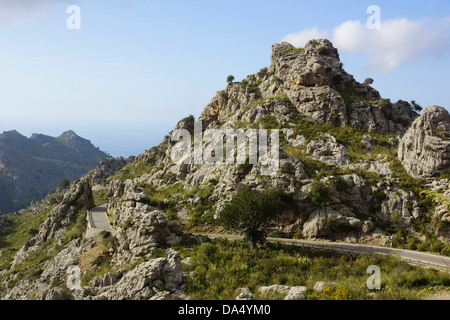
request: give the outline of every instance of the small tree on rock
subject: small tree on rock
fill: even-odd
[[[421,112],[423,109],[420,105],[416,103],[417,102],[413,100],[414,101],[411,101],[412,106],[413,104],[413,110],[417,112]]]
[[[68,178],[64,178],[60,184],[59,189],[63,190],[69,187],[70,185],[70,180]]]
[[[274,226],[281,214],[285,209],[291,198],[280,190],[271,189],[260,192],[243,185],[239,185],[237,191],[232,200],[228,202],[219,214],[219,221],[227,230],[236,231],[243,231],[246,241],[250,241],[254,248],[258,243],[263,244],[267,237],[270,228]]]
[[[374,82],[375,81],[371,78],[366,78],[364,82],[365,85],[372,85]]]
[[[314,204],[318,206],[324,207],[328,198],[329,194],[328,188],[326,184],[322,182],[315,180],[312,184],[310,191],[307,196],[312,202]]]
[[[235,80],[235,77],[233,75],[229,75],[227,78],[227,83],[230,84]]]

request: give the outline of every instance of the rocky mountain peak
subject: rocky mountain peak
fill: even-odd
[[[57,188],[64,178],[74,181],[97,165],[100,159],[109,157],[108,155],[98,149],[87,140],[78,136],[72,131],[68,131],[56,138],[41,134],[33,134],[29,139],[14,130],[0,134],[0,190],[0,215],[25,208],[31,201],[41,199],[52,189]]]
[[[339,54],[337,49],[333,46],[332,42],[327,39],[315,39],[317,40],[312,40],[307,43],[304,48],[306,54],[314,54],[318,53],[329,57],[334,57],[339,60]]]
[[[275,116],[282,126],[295,126],[294,118],[298,114],[314,122],[323,123],[339,127],[350,126],[364,130],[370,133],[388,133],[403,134],[412,123],[418,115],[407,101],[400,101],[393,103],[388,99],[383,99],[378,91],[371,87],[371,81],[360,83],[343,69],[343,64],[340,60],[338,51],[328,39],[310,40],[304,48],[297,48],[286,42],[273,45],[272,50],[271,64],[270,68],[264,68],[254,75],[250,75],[240,82],[230,83],[224,90],[219,91],[202,113],[200,119],[208,125],[212,123],[216,126],[218,120],[221,124],[232,125],[237,121],[248,123],[260,122],[270,115]]]
[[[325,39],[314,40],[309,41],[304,48],[296,48],[290,44],[285,42],[281,44],[275,44],[272,48],[272,63],[271,70],[279,74],[284,78],[287,75],[286,80],[293,82],[294,85],[307,87],[328,85],[333,86],[338,78],[333,78],[338,74],[343,73],[342,64],[340,61],[338,51],[329,40]],[[353,78],[348,78],[349,82],[355,81]]]
[[[74,131],[70,130],[67,131],[62,133],[58,138],[65,141],[71,141],[79,139],[83,139],[77,135]]]
[[[16,130],[13,130],[9,131],[5,131],[0,135],[0,139],[3,138],[3,139],[14,140],[22,140],[22,141],[27,139],[26,137],[21,134],[17,131]]]
[[[420,127],[426,134],[434,136],[439,136],[442,138],[450,138],[450,115],[448,111],[443,107],[434,105],[429,107],[425,109],[421,116],[413,124],[413,126]]]

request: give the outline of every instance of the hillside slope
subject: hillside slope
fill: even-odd
[[[91,144],[91,142],[78,136],[72,131],[67,131],[57,138],[39,134],[34,134],[30,138],[26,138],[16,131],[9,131],[0,135],[0,215],[11,212],[17,211],[26,207],[33,201],[42,199],[51,189],[58,187],[63,179],[67,178],[72,181],[77,179],[97,165],[100,159],[110,157]]]
[[[449,154],[449,120],[447,111],[440,107],[429,107],[419,116],[410,103],[401,100],[394,103],[384,98],[368,83],[360,84],[343,69],[338,52],[328,40],[312,40],[303,48],[295,48],[287,43],[273,45],[272,65],[237,83],[231,83],[211,100],[200,116],[204,138],[209,129],[215,129],[225,134],[227,129],[280,129],[279,170],[275,176],[262,175],[261,164],[200,164],[192,157],[188,163],[176,164],[171,157],[176,142],[169,142],[169,137],[157,147],[138,157],[113,178],[120,180],[133,179],[132,184],[148,194],[151,203],[179,221],[188,230],[213,230],[217,228],[215,218],[225,203],[232,198],[238,185],[242,183],[257,190],[273,187],[285,190],[294,199],[276,231],[280,235],[290,237],[318,238],[383,245],[395,245],[427,248],[434,246],[440,250],[447,245],[447,209],[445,200],[450,167]],[[184,129],[194,135],[195,118],[191,116],[180,121],[174,129]],[[409,141],[418,132],[427,137],[429,145],[420,146],[421,140]],[[412,165],[417,162],[427,167],[426,175]],[[213,144],[204,139],[203,150],[207,150]],[[313,186],[322,190],[318,197],[312,193]],[[121,185],[114,179],[110,186]],[[412,151],[407,154],[403,151],[405,146]],[[414,147],[424,149],[414,152]]]
[[[193,157],[184,163],[176,163],[171,159],[177,145],[167,136],[162,143],[136,158],[103,161],[98,167],[73,184],[66,193],[50,195],[43,201],[32,206],[21,216],[9,215],[0,220],[0,247],[4,249],[0,259],[0,296],[5,299],[186,299],[186,280],[182,272],[181,255],[172,248],[183,242],[199,242],[203,239],[180,231],[223,231],[217,223],[217,215],[234,195],[240,183],[259,191],[270,188],[280,189],[291,198],[278,225],[271,230],[273,236],[337,241],[399,247],[450,254],[450,190],[448,153],[450,124],[447,110],[439,107],[429,107],[420,115],[405,101],[392,102],[384,98],[368,83],[360,84],[342,68],[338,52],[328,40],[312,40],[301,50],[286,43],[273,45],[272,65],[238,83],[231,83],[214,97],[198,118],[202,121],[203,149],[212,152],[207,130],[212,128],[224,133],[228,129],[280,129],[279,167],[275,175],[263,175],[263,164],[240,163],[206,164]],[[116,235],[104,234],[95,239],[86,237],[86,210],[104,201],[108,203],[107,212]],[[70,292],[65,285],[69,265],[78,265],[81,270],[81,288]],[[190,116],[179,121],[175,128],[195,133],[195,118]],[[40,228],[33,230],[22,221],[31,221]],[[189,150],[194,149],[195,140],[188,140]]]

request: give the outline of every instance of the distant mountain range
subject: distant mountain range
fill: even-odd
[[[111,157],[93,145],[90,141],[80,137],[72,131],[68,131],[57,137],[52,137],[40,134],[33,134],[29,139],[14,130],[0,134],[0,215],[19,210],[28,206],[31,201],[38,200],[44,197],[50,190],[58,187],[63,179],[67,178],[72,181],[77,179],[97,165],[100,159]]]

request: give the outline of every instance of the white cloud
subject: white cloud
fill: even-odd
[[[289,34],[283,37],[282,41],[290,43],[296,47],[304,47],[309,40],[323,38],[327,38],[329,33],[327,32],[329,31],[321,31],[316,28],[312,28],[314,29],[306,29],[302,31],[295,33]]]
[[[66,0],[0,0],[0,24],[15,25],[37,20],[43,18],[51,7],[59,3],[64,3],[68,4],[70,2]]]
[[[383,21],[380,30],[369,30],[364,22],[356,21],[346,21],[335,28],[332,33],[332,42],[340,51],[357,52],[366,52],[370,54],[368,65],[370,69],[378,71],[389,72],[410,61],[416,61],[431,56],[438,56],[448,52],[450,48],[450,16],[436,22],[431,22],[425,19],[412,21],[405,18],[399,18]],[[303,46],[309,40],[317,38],[322,38],[330,32],[324,31],[320,31],[316,28],[288,35],[283,38],[283,41],[287,41],[296,46]]]
[[[437,56],[447,51],[449,47],[450,36],[447,29],[448,22],[448,18],[432,23],[425,20],[412,21],[404,18],[399,18],[383,21],[380,30],[369,30],[366,25],[358,21],[348,21],[335,28],[333,32],[333,42],[336,47],[343,51],[352,51],[367,52],[372,54],[368,64],[371,69],[388,72],[393,70],[406,62],[418,60],[428,56]]]

